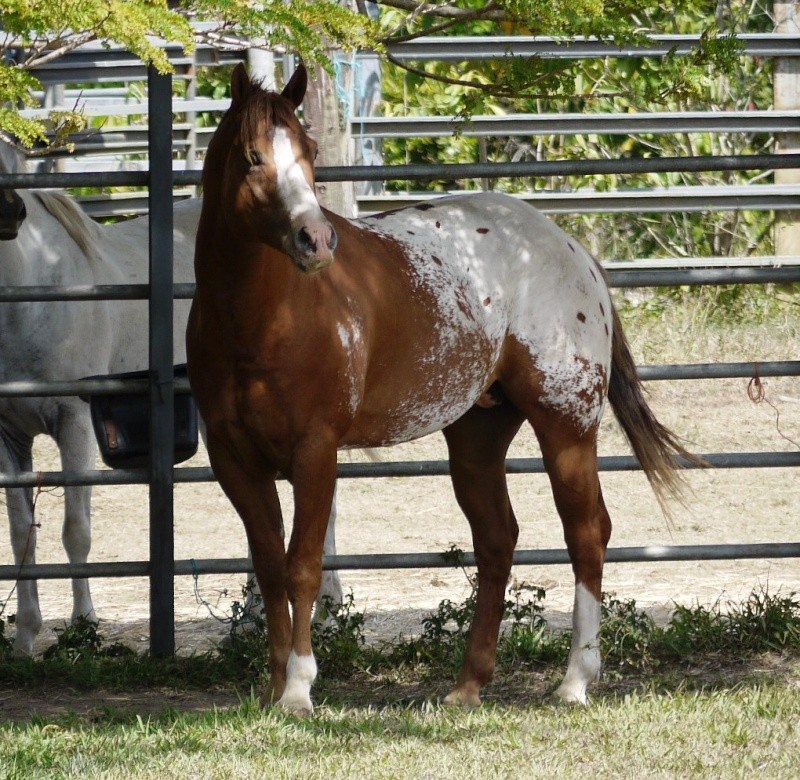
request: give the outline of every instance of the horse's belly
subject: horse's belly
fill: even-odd
[[[461,350],[444,350],[423,352],[413,361],[397,361],[396,370],[388,372],[374,383],[367,382],[364,395],[345,439],[345,446],[361,447],[374,446],[386,446],[413,440],[442,429],[463,416],[477,401],[493,381],[500,346],[483,338],[461,346]]]

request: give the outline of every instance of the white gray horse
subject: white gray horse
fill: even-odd
[[[0,199],[7,206],[0,222],[0,286],[146,283],[148,275],[148,219],[144,217],[106,226],[94,223],[70,197],[59,192],[35,190],[1,190]],[[50,301],[33,303],[0,303],[0,382],[27,380],[67,381],[89,376],[147,368],[147,301]],[[94,468],[97,449],[87,404],[76,397],[0,398],[0,472],[11,475],[32,470],[33,437],[44,433],[56,441],[64,471],[83,471]],[[91,548],[90,487],[66,487],[62,540],[70,563],[86,563]],[[16,564],[35,562],[37,529],[34,523],[32,488],[6,490],[13,553]],[[193,199],[177,203],[174,210],[174,282],[192,282],[195,237],[201,201]],[[30,655],[42,624],[36,581],[18,582],[14,655]],[[74,579],[72,621],[82,616],[96,621],[87,579]],[[175,301],[174,336],[176,363],[185,362],[184,338],[189,301]],[[0,171],[11,173],[25,169],[15,149],[0,141]],[[333,572],[326,579],[321,592],[340,602],[342,588]],[[325,552],[335,555],[332,517]]]

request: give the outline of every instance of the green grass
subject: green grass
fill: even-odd
[[[0,732],[0,763],[8,780],[69,777],[92,778],[237,778],[241,777],[308,778],[516,778],[609,776],[619,778],[667,777],[696,778],[742,777],[793,778],[800,763],[800,691],[763,684],[722,691],[663,694],[645,692],[599,700],[587,708],[485,706],[476,711],[449,710],[434,706],[374,709],[321,706],[313,718],[298,719],[273,710],[261,710],[252,699],[228,710],[190,716],[169,710],[152,719],[107,716],[98,723],[67,717],[55,722],[5,726]]]

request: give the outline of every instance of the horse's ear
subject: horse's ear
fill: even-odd
[[[251,87],[251,82],[244,63],[239,62],[235,67],[231,77],[231,91],[232,101],[234,104],[245,98]]]
[[[302,102],[306,92],[308,81],[308,77],[306,68],[302,60],[284,88],[281,95],[289,100],[296,108],[300,106]]]

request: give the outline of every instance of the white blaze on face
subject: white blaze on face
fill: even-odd
[[[309,217],[315,220],[320,220],[324,219],[315,194],[305,177],[303,170],[297,161],[291,139],[286,128],[278,127],[274,129],[273,140],[273,158],[276,170],[279,197],[289,215],[293,228],[298,221]]]

